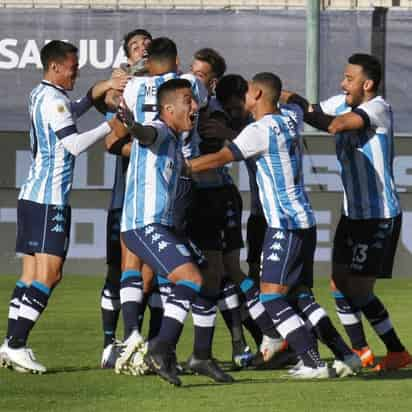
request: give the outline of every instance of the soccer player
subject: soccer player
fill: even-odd
[[[10,306],[7,339],[0,350],[2,361],[18,370],[42,373],[46,371],[45,367],[37,361],[27,342],[30,332],[47,306],[50,295],[61,279],[63,266],[68,247],[70,231],[70,206],[68,205],[72,182],[75,157],[111,131],[112,122],[105,122],[94,129],[80,134],[77,130],[76,119],[88,110],[98,98],[111,88],[122,90],[127,81],[127,76],[100,82],[90,89],[85,97],[77,101],[70,101],[67,92],[73,90],[78,73],[78,63],[77,48],[70,43],[54,40],[42,48],[41,53],[44,75],[42,82],[31,92],[29,102],[30,126],[30,137],[32,153],[32,162],[28,177],[21,189],[18,202],[17,236],[16,252],[24,254],[22,275],[13,292]]]
[[[186,79],[172,78],[161,85],[157,90],[157,103],[159,107],[159,119],[145,126],[135,122],[128,117],[129,130],[116,129],[114,139],[129,133],[136,139],[132,145],[130,161],[126,182],[125,200],[122,218],[122,236],[126,246],[151,267],[157,274],[167,278],[174,283],[172,293],[168,296],[159,333],[156,339],[150,341],[145,359],[151,370],[170,383],[178,386],[182,384],[177,374],[175,349],[182,330],[184,321],[202,286],[202,277],[185,244],[173,233],[173,211],[177,187],[183,163],[180,134],[191,130],[195,125],[198,106],[192,93],[192,84]],[[135,287],[139,282],[139,276],[135,274]]]
[[[342,215],[336,230],[334,242],[332,276],[335,300],[339,317],[351,341],[353,348],[361,357],[365,365],[373,363],[373,355],[367,343],[361,321],[361,313],[364,315],[387,348],[388,354],[376,365],[375,370],[391,370],[401,368],[411,363],[412,359],[397,335],[386,308],[374,291],[376,280],[380,278],[390,278],[392,274],[393,262],[401,226],[401,209],[393,176],[393,159],[394,155],[393,140],[394,126],[391,106],[377,93],[381,77],[381,67],[379,61],[373,56],[365,54],[353,54],[348,60],[341,85],[344,93],[333,97],[316,105],[311,105],[299,96],[288,94],[283,98],[298,102],[306,109],[305,120],[312,125],[335,135],[337,156],[340,164],[344,193]]]
[[[322,360],[304,323],[295,308],[319,330],[320,336],[339,357],[333,366],[339,376],[346,376],[360,370],[360,359],[353,355],[334,328],[325,312],[316,302],[311,292],[313,281],[313,260],[316,243],[316,229],[314,215],[304,188],[302,169],[302,145],[295,120],[292,116],[283,114],[278,110],[277,105],[281,89],[281,80],[273,73],[261,73],[254,76],[247,93],[246,106],[253,115],[256,121],[245,128],[231,144],[217,152],[187,162],[188,169],[194,172],[198,172],[223,165],[234,160],[255,159],[257,170],[257,180],[260,197],[268,224],[263,249],[260,299],[273,319],[279,334],[285,339],[300,358],[301,364],[289,372],[296,378],[328,378],[335,375]],[[294,308],[289,302],[294,299]]]
[[[126,171],[127,171],[130,147],[124,147],[122,156],[116,156],[115,174],[110,205],[107,218],[106,235],[106,254],[107,272],[101,295],[101,314],[104,338],[101,364],[101,368],[113,368],[118,354],[118,349],[115,344],[116,338],[116,331],[120,310],[120,279],[122,271],[122,254],[123,256],[123,272],[126,266],[130,269],[134,267],[140,268],[141,264],[127,248],[122,247],[120,239],[120,225],[123,203]],[[121,65],[120,72],[117,68],[111,76],[115,77],[125,73],[134,76],[143,74],[147,54],[146,50],[152,39],[150,33],[142,29],[137,29],[125,34],[123,41],[123,47],[127,60],[126,64]],[[111,119],[116,112],[121,92],[111,89],[105,96],[105,102],[108,106],[105,119]]]
[[[148,59],[146,65],[150,76],[140,77],[134,77],[125,88],[124,97],[126,104],[134,114],[135,120],[144,123],[152,120],[158,115],[159,105],[157,99],[157,90],[167,80],[178,78],[177,69],[177,49],[175,43],[167,38],[155,38],[148,48]],[[203,293],[196,297],[196,303],[192,308],[195,332],[195,337],[201,335],[201,339],[195,338],[195,353],[203,360],[195,365],[195,372],[206,375],[219,382],[225,382],[232,381],[232,377],[222,371],[211,355],[210,350],[209,337],[214,335],[209,333],[217,313],[213,309],[213,302]],[[126,327],[133,331],[125,340],[123,353],[116,363],[116,370],[128,368],[130,359],[135,350],[141,343],[142,339],[137,330],[135,314],[139,309],[139,295],[131,292],[138,287],[139,272],[127,270],[126,275],[122,275],[121,288],[130,291],[124,294],[128,307],[136,306],[133,311],[129,310],[130,316],[124,317]],[[176,199],[173,211],[173,225],[179,236],[184,238],[184,234],[181,228],[184,222],[185,197],[186,189],[190,189],[191,181],[179,177]],[[179,136],[182,141],[181,149],[184,156],[188,158],[198,155],[198,137],[196,128]],[[190,80],[193,93],[200,107],[204,106],[207,101],[207,93],[202,83],[191,74],[179,75]],[[157,317],[159,326],[151,317],[151,326],[157,330],[160,326],[161,319],[157,316],[163,312],[158,306],[162,299],[149,299],[149,305],[157,305],[151,308],[151,314]],[[164,286],[164,280],[158,282],[160,288],[168,289]],[[188,239],[184,239],[185,245]],[[207,347],[208,351],[203,348]]]

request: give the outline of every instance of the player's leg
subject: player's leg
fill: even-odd
[[[120,232],[120,227],[121,209],[117,209],[108,211],[106,230],[106,255],[107,271],[105,281],[102,288],[100,304],[103,334],[103,351],[101,361],[101,368],[114,368],[114,364],[116,359],[116,349],[114,344],[116,339],[116,331],[121,307],[120,300],[121,255]]]
[[[24,255],[22,259],[22,274],[19,280],[17,281],[12,293],[9,305],[7,331],[5,340],[0,347],[0,367],[6,367],[11,366],[5,353],[8,345],[8,341],[11,337],[18,318],[18,315],[22,299],[27,288],[32,283],[35,278],[36,268],[35,257],[31,255]]]
[[[266,309],[271,316],[278,332],[295,352],[302,362],[303,367],[293,370],[293,375],[297,378],[327,378],[331,376],[331,372],[324,361],[322,361],[311,336],[302,319],[288,301],[287,296],[290,288],[298,286],[302,279],[304,238],[309,231],[315,231],[315,228],[295,231],[268,228],[265,237],[262,258],[261,299]]]
[[[347,287],[348,279],[348,273],[350,273],[350,264],[352,260],[352,241],[350,235],[350,228],[348,219],[342,216],[338,224],[335,234],[333,248],[333,255],[331,287],[336,306],[337,315],[347,334],[351,342],[352,349],[360,356],[364,367],[371,366],[374,364],[374,356],[367,342],[362,322],[361,311],[353,305],[353,303],[337,287],[333,279],[337,278],[342,287]]]
[[[393,326],[388,311],[380,299],[374,292],[374,286],[377,278],[390,278],[392,274],[393,262],[401,227],[401,214],[395,218],[365,221],[359,222],[352,222],[352,236],[354,240],[352,261],[350,267],[351,271],[347,278],[347,284],[342,284],[345,293],[354,305],[360,309],[386,347],[388,354],[376,365],[376,370],[398,369],[412,363],[412,358],[402,343]]]

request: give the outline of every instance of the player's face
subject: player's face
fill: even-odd
[[[358,65],[348,64],[345,69],[344,73],[344,77],[341,83],[341,87],[344,92],[346,96],[346,102],[349,106],[354,107],[359,105],[363,102],[365,95],[365,87],[367,87],[367,82],[370,82],[365,75],[361,66]]]
[[[56,62],[54,69],[58,78],[58,84],[66,90],[73,90],[78,74],[78,70],[79,66],[78,61],[78,57],[76,53],[69,53],[65,59],[61,62]]]
[[[200,60],[194,59],[191,66],[191,71],[205,86],[210,94],[214,94],[214,89],[216,85],[217,80],[210,64],[206,62]]]
[[[151,40],[145,36],[137,35],[130,39],[127,45],[129,54],[128,61],[131,65],[135,64],[144,57],[147,49],[150,44]]]
[[[173,106],[172,118],[175,126],[175,130],[179,132],[186,131],[190,131],[195,126],[196,122],[197,115],[198,109],[198,105],[194,99],[191,89],[187,88],[188,89],[180,89],[176,91],[176,97]]]

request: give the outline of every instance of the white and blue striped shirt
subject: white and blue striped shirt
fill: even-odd
[[[340,164],[341,174],[344,191],[343,208],[343,214],[352,219],[369,219],[394,217],[401,213],[401,209],[394,180],[393,171],[394,148],[393,129],[393,116],[391,107],[382,97],[378,96],[352,109],[346,104],[344,95],[339,95],[320,103],[320,107],[325,114],[332,115],[337,115],[352,111],[359,114],[364,120],[366,128],[359,130],[343,132],[336,135],[336,148],[338,160]]]
[[[126,178],[126,185],[121,227],[122,232],[139,228],[155,223],[173,227],[173,212],[177,186],[183,163],[183,158],[181,148],[181,141],[165,123],[159,120],[147,124],[156,128],[157,134],[155,142],[148,146],[140,145],[137,140],[133,140],[129,165]]]
[[[201,81],[197,79],[194,75],[189,73],[180,75],[174,72],[170,72],[163,75],[154,76],[134,77],[127,84],[123,94],[126,104],[133,113],[136,121],[142,124],[153,121],[158,116],[157,95],[157,91],[162,84],[169,80],[177,78],[183,78],[191,82],[193,95],[199,106],[201,108],[207,105],[208,95],[206,88]],[[182,148],[183,154],[185,158],[191,158],[199,156],[199,146],[200,138],[197,131],[197,123],[195,127],[191,132],[183,132],[180,137],[183,141]]]
[[[313,227],[316,223],[314,215],[307,195],[305,191],[302,169],[303,152],[302,141],[298,131],[298,124],[292,116],[281,114],[268,114],[261,119],[247,126],[233,142],[229,147],[233,152],[237,160],[252,158],[257,166],[256,176],[260,199],[268,226],[273,228],[288,229],[301,229]],[[301,109],[296,106],[294,110],[300,113]]]
[[[88,97],[72,103],[64,90],[46,81],[42,81],[31,93],[29,99],[29,111],[31,124],[30,131],[30,139],[32,154],[32,161],[27,179],[20,191],[19,198],[43,204],[64,205],[68,203],[72,184],[74,165],[74,156],[64,148],[61,140],[77,131],[75,123],[75,119],[84,113],[91,105],[91,101]]]

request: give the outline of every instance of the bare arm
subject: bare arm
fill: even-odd
[[[232,152],[229,148],[225,147],[218,152],[198,157],[198,158],[187,161],[187,165],[190,172],[196,173],[220,167],[235,160],[235,158]]]
[[[332,134],[336,134],[342,132],[352,130],[357,130],[361,129],[365,127],[365,121],[360,115],[355,112],[350,112],[345,114],[334,117],[330,124],[328,128],[328,132]]]

